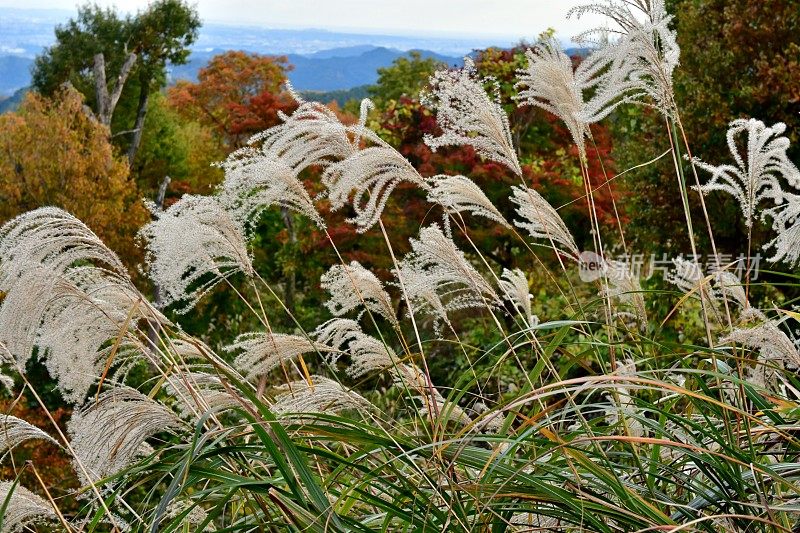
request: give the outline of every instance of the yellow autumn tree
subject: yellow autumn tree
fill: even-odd
[[[80,93],[70,88],[63,88],[50,99],[30,92],[17,112],[0,115],[0,223],[28,210],[43,206],[59,206],[85,222],[129,264],[136,262],[139,254],[135,242],[135,232],[149,218],[135,184],[130,177],[127,161],[114,151],[109,139],[109,129],[98,122],[85,107]]]

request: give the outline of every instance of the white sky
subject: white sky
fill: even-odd
[[[313,28],[375,32],[388,31],[405,34],[457,34],[463,36],[534,37],[547,28],[555,27],[562,38],[568,38],[582,29],[597,24],[587,20],[566,20],[566,13],[570,8],[587,0],[281,0],[200,0],[195,2],[204,21],[256,25],[274,28]],[[61,9],[73,10],[83,0],[25,0],[24,8]],[[94,0],[102,6],[116,5],[121,11],[135,11],[148,5],[147,0]],[[1,7],[23,7],[18,0],[0,0]]]

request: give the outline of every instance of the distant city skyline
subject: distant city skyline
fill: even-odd
[[[368,33],[395,33],[409,35],[434,35],[495,37],[509,40],[532,39],[548,28],[555,28],[560,38],[565,41],[585,29],[598,25],[597,19],[567,19],[566,15],[571,7],[586,3],[586,0],[506,0],[499,2],[484,0],[295,0],[288,1],[217,0],[201,0],[195,3],[204,22],[259,26],[277,28],[309,28]],[[26,0],[24,9],[66,10],[74,12],[81,1],[73,0]],[[145,8],[149,2],[145,0],[93,0],[103,7],[116,6],[120,11],[133,12]],[[0,0],[0,7],[15,8],[21,7],[18,0]]]

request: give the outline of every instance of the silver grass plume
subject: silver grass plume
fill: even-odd
[[[407,363],[400,363],[391,368],[390,373],[394,385],[400,388],[408,388],[421,394],[421,396],[428,395],[430,391],[428,380],[423,371],[416,365],[412,362]]]
[[[782,136],[786,128],[785,124],[781,123],[768,127],[761,121],[754,119],[739,119],[731,122],[727,134],[728,146],[736,164],[715,166],[703,162],[697,159],[692,160],[696,165],[712,174],[711,180],[698,188],[704,194],[713,191],[720,191],[732,195],[738,202],[742,210],[747,228],[751,227],[754,219],[757,206],[763,201],[771,200],[776,204],[782,203],[784,197],[779,177],[784,176],[792,186],[800,186],[800,171],[788,158],[786,152],[789,147],[789,138]],[[737,143],[737,137],[746,133],[746,155],[741,154]]]
[[[340,383],[322,376],[312,376],[312,386],[305,380],[299,380],[277,387],[275,391],[274,403],[270,409],[277,414],[295,418],[291,415],[313,414],[311,413],[336,414],[346,410],[366,411],[373,407],[371,403],[358,394],[343,387]]]
[[[183,305],[177,312],[187,313],[201,298],[223,280],[240,271],[249,276],[253,275],[253,269],[248,252],[242,225],[226,211],[216,198],[208,196],[185,195],[165,211],[154,213],[157,218],[140,229],[140,235],[146,242],[150,278],[161,288],[164,306],[179,302]]]
[[[480,78],[471,58],[465,57],[463,69],[457,70],[439,70],[430,77],[431,92],[423,92],[420,99],[422,103],[435,111],[437,123],[443,132],[438,138],[427,133],[424,139],[425,143],[434,150],[442,146],[459,145],[468,145],[473,147],[478,154],[488,159],[502,163],[518,175],[522,173],[512,141],[508,117],[499,102],[498,89],[491,97],[484,88],[484,83],[493,81],[497,88],[496,80]]]
[[[0,373],[0,385],[6,388],[7,392],[12,393],[14,385],[14,379],[7,375]]]
[[[456,403],[449,400],[442,396],[438,390],[433,389],[433,402],[429,393],[416,397],[423,405],[425,410],[429,416],[434,416],[438,413],[443,422],[452,422],[462,425],[468,425],[473,422],[467,412]]]
[[[510,270],[504,269],[500,280],[498,284],[505,297],[522,316],[529,327],[536,326],[539,322],[538,317],[532,313],[531,301],[533,298],[529,291],[529,286],[527,276],[522,270],[518,269]]]
[[[208,514],[203,508],[189,501],[172,500],[168,506],[161,523],[168,522],[182,516],[181,525],[174,531],[198,531],[198,527],[207,520]],[[199,531],[213,531],[214,528],[213,521]]]
[[[4,454],[21,443],[31,440],[42,440],[47,441],[59,446],[58,442],[48,434],[39,428],[31,424],[26,421],[11,415],[2,415],[0,418],[0,455]]]
[[[629,70],[625,61],[616,61],[605,52],[596,52],[590,55],[574,68],[571,59],[563,50],[557,40],[551,38],[526,51],[528,63],[526,68],[519,71],[516,87],[521,89],[515,99],[522,104],[538,107],[553,114],[563,121],[570,133],[582,159],[586,158],[585,140],[590,134],[589,126],[608,116],[616,107],[633,98],[626,94],[633,86],[628,78]]]
[[[180,419],[166,407],[133,389],[127,388],[115,388],[101,394],[96,401],[89,402],[85,407],[74,412],[67,426],[71,447],[74,452],[75,471],[83,484],[88,484],[113,475],[123,470],[134,462],[141,454],[142,446],[146,444],[146,439],[158,433],[181,427]],[[94,479],[87,479],[83,469]]]
[[[225,172],[225,177],[220,190],[220,201],[241,226],[252,228],[257,222],[262,212],[272,206],[276,205],[308,217],[321,229],[325,229],[325,223],[317,211],[308,192],[294,169],[282,161],[260,153],[250,154],[234,153],[221,165]]]
[[[316,102],[305,102],[294,93],[296,100],[301,104],[291,115],[279,114],[282,123],[252,137],[248,142],[249,146],[235,153],[233,157],[242,157],[246,158],[261,157],[279,161],[291,168],[296,176],[308,166],[323,165],[346,158],[358,150],[359,135],[352,128],[342,124],[334,112],[324,105]],[[360,123],[362,127],[366,120],[366,114],[372,103],[366,99],[363,103]]]
[[[481,216],[499,223],[509,229],[510,225],[477,185],[467,177],[460,175],[447,176],[442,174],[427,179],[431,187],[427,197],[429,202],[441,205],[450,213],[459,213],[467,211],[477,216]]]
[[[516,226],[526,230],[532,238],[548,240],[557,251],[563,251],[576,261],[580,253],[572,235],[556,210],[535,190],[525,187],[513,186],[511,201],[518,206],[516,212],[524,219],[513,221]],[[564,250],[560,250],[556,245],[560,245]]]
[[[639,437],[644,436],[644,428],[640,422],[634,418],[637,412],[636,406],[631,394],[629,387],[625,385],[615,387],[617,398],[610,394],[610,400],[614,404],[612,408],[608,409],[606,415],[606,420],[609,425],[615,426],[624,420],[627,432],[632,436]],[[628,378],[636,377],[637,373],[635,361],[628,359],[624,363],[619,365],[613,375]]]
[[[374,273],[364,267],[358,261],[353,261],[348,265],[338,264],[331,267],[321,278],[321,287],[330,292],[330,298],[325,304],[332,314],[338,317],[363,305],[365,309],[383,316],[397,326],[397,321],[393,304],[389,295],[385,290],[382,283]],[[359,316],[364,313],[363,309]]]
[[[326,361],[330,364],[334,364],[344,352],[342,350],[348,343],[358,338],[359,335],[363,334],[358,322],[350,319],[340,318],[333,318],[320,325],[312,332],[312,336],[320,343],[330,347],[330,351],[324,354]]]
[[[139,320],[167,322],[165,318],[151,307],[134,286],[117,256],[84,224],[63,210],[52,208],[42,208],[22,215],[4,225],[0,231],[0,291],[7,293],[0,306],[0,341],[15,359],[18,368],[24,368],[26,360],[36,351],[44,361],[52,376],[58,379],[60,389],[67,401],[80,402],[101,371],[113,348],[111,341],[121,339],[118,362],[124,359],[123,354],[138,357],[140,350],[129,350],[137,341]]]
[[[53,207],[44,207],[20,215],[4,224],[0,231],[0,290],[7,293],[20,276],[33,266],[44,266],[59,274],[66,272],[76,264],[89,263],[108,269],[123,278],[128,278],[127,271],[116,254],[107,247],[97,235],[78,219],[61,209]]]
[[[620,38],[611,45],[606,44],[599,52],[613,57],[617,64],[626,64],[626,75],[634,90],[650,97],[656,107],[667,116],[671,116],[675,109],[673,85],[673,73],[679,64],[680,52],[675,32],[668,27],[673,17],[667,13],[664,0],[605,0],[571,9],[568,16],[581,16],[589,13],[598,14],[611,20],[618,27],[610,29],[606,28],[589,30],[574,38],[575,42],[585,42],[591,34],[607,35],[609,32],[618,34]]]
[[[233,365],[247,380],[253,380],[279,367],[282,363],[294,360],[299,356],[307,353],[328,352],[331,348],[298,335],[275,333],[250,332],[238,335],[233,343],[224,349],[229,352],[240,352],[235,359]]]
[[[746,309],[750,306],[745,289],[740,280],[735,274],[727,271],[720,271],[714,274],[714,287],[717,293],[720,297],[734,302],[742,309]]]
[[[800,195],[783,192],[783,202],[778,206],[765,210],[765,213],[773,218],[773,228],[777,233],[776,237],[764,246],[765,249],[774,248],[775,252],[773,256],[767,259],[771,262],[783,261],[792,266],[796,266],[800,260],[800,222]]]
[[[9,354],[13,355],[18,369],[24,369],[27,360],[35,353],[44,361],[52,376],[59,380],[59,388],[68,401],[79,402],[103,368],[112,348],[110,341],[121,340],[114,362],[118,364],[124,359],[123,355],[131,355],[138,358],[142,351],[130,351],[136,344],[139,319],[167,321],[160,314],[154,311],[128,280],[113,276],[110,272],[89,266],[77,267],[61,275],[48,268],[33,266],[20,277],[18,288],[9,292],[0,306],[0,338]]]
[[[42,522],[56,520],[57,516],[51,504],[39,496],[18,484],[8,481],[1,481],[0,486],[0,502],[8,502],[3,515],[3,521],[0,533],[16,533],[31,525]]]
[[[399,359],[392,349],[383,342],[371,336],[358,332],[350,343],[348,351],[351,361],[349,366],[347,367],[346,372],[351,378],[358,378],[371,373],[381,372],[388,369],[393,368],[398,364]]]
[[[58,387],[66,401],[80,404],[85,398],[91,387],[109,365],[126,368],[142,359],[147,350],[140,339],[141,333],[138,329],[139,320],[151,320],[157,314],[149,312],[150,308],[138,291],[109,278],[95,268],[90,267],[75,269],[63,278],[56,281],[53,293],[47,301],[47,308],[42,317],[36,344],[50,375],[58,380]]]
[[[409,239],[413,250],[403,258],[395,272],[395,276],[399,278],[411,305],[409,312],[423,312],[432,316],[434,320],[434,327],[438,332],[438,325],[441,320],[449,324],[447,312],[469,308],[484,308],[496,306],[500,303],[500,299],[490,285],[468,261],[464,255],[449,238],[444,235],[438,225],[434,224],[421,230],[418,239]]]
[[[702,268],[698,262],[681,258],[673,259],[674,269],[665,274],[665,281],[674,285],[683,293],[689,295],[693,298],[701,300],[707,311],[711,314],[716,313],[716,306],[719,300],[716,293],[711,285],[711,279],[704,276]]]
[[[360,131],[375,144],[357,151],[345,159],[329,165],[323,174],[322,182],[328,189],[324,195],[329,198],[333,210],[340,209],[350,202],[355,213],[348,221],[356,225],[358,233],[363,233],[377,223],[392,191],[403,181],[414,184],[426,190],[430,187],[409,161],[393,148],[364,127]]]
[[[602,293],[611,299],[618,309],[617,316],[623,317],[632,316],[643,330],[647,325],[647,315],[643,291],[638,277],[634,276],[627,264],[619,261],[608,261],[607,266],[607,285]]]
[[[752,350],[758,350],[758,357],[755,369],[748,369],[751,379],[754,383],[763,387],[774,385],[777,376],[772,367],[782,369],[788,365],[796,368],[800,367],[800,355],[795,344],[774,320],[767,320],[757,326],[750,328],[737,328],[718,340],[723,344],[737,343]]]
[[[175,398],[180,415],[184,418],[198,418],[209,411],[214,412],[242,405],[239,401],[227,391],[219,377],[215,375],[197,371],[175,373],[167,377],[166,384],[166,392]]]

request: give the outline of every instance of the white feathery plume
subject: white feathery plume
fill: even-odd
[[[145,350],[137,337],[139,319],[149,319],[153,316],[140,294],[119,283],[111,282],[96,269],[90,267],[73,270],[68,279],[59,280],[42,319],[36,343],[50,375],[58,380],[58,387],[67,402],[81,403],[98,377],[111,365],[126,368],[140,360]]]
[[[775,254],[767,260],[771,262],[783,261],[794,267],[800,260],[800,222],[800,195],[784,192],[781,205],[765,210],[765,213],[773,218],[773,229],[777,232],[777,236],[764,246],[764,250],[774,246]]]
[[[133,389],[127,388],[117,388],[105,392],[98,397],[97,401],[90,402],[83,408],[74,412],[67,426],[71,447],[74,452],[75,469],[82,483],[85,484],[109,477],[125,469],[139,457],[146,439],[158,433],[181,427],[180,419],[166,407]],[[94,478],[90,480],[86,478],[86,473]]]
[[[424,312],[434,317],[434,328],[438,331],[438,322],[443,321],[449,324],[447,312],[469,308],[485,308],[500,304],[500,299],[490,285],[468,261],[464,255],[449,238],[444,235],[438,225],[434,224],[421,230],[418,239],[409,239],[413,250],[402,259],[394,273],[401,281],[411,305],[409,312]]]
[[[47,267],[28,264],[29,268],[18,275],[17,280],[17,290],[13,289],[9,290],[0,302],[0,339],[8,355],[13,357],[19,369],[24,369],[27,361],[32,355],[38,340],[43,318],[50,304],[50,300],[57,286],[58,276],[56,272]],[[0,270],[6,264],[0,262]]]
[[[139,318],[164,318],[149,307],[128,280],[116,277],[108,271],[89,266],[77,267],[61,275],[44,266],[33,266],[19,277],[19,288],[9,292],[0,306],[0,339],[21,369],[38,346],[40,356],[49,353],[53,357],[68,359],[72,353],[85,360],[87,344],[99,348],[110,339],[119,336],[128,315],[136,305],[136,311],[128,322],[128,330],[134,330]]]
[[[484,217],[499,223],[505,227],[510,228],[509,224],[480,188],[470,179],[461,175],[448,176],[444,175],[438,175],[427,179],[431,187],[428,193],[427,201],[441,205],[450,212],[470,212],[474,215]]]
[[[13,378],[7,375],[0,373],[0,385],[4,386],[9,393],[13,392],[14,382]]]
[[[740,280],[735,274],[727,271],[720,271],[715,273],[714,278],[715,283],[714,287],[716,291],[721,298],[731,300],[737,304],[743,309],[749,308],[749,304],[745,289]]]
[[[309,217],[320,228],[325,229],[325,223],[317,211],[308,192],[298,177],[296,171],[282,161],[261,154],[249,155],[234,153],[221,165],[225,172],[225,178],[221,186],[220,202],[233,216],[242,227],[251,227],[255,225],[263,211],[274,205],[288,209]]]
[[[674,285],[683,293],[700,300],[709,314],[721,319],[717,314],[717,303],[719,303],[718,296],[711,286],[711,278],[707,279],[703,272],[701,265],[696,261],[678,258],[673,260],[675,268],[666,273],[664,277],[665,281]]]
[[[44,207],[23,214],[5,223],[0,230],[0,290],[7,293],[22,274],[34,266],[44,266],[59,274],[66,272],[76,264],[91,263],[110,270],[120,277],[128,279],[127,271],[116,254],[112,251],[82,222],[62,209],[51,207]]]
[[[276,388],[275,402],[271,407],[272,411],[280,415],[292,415],[312,413],[331,413],[335,414],[347,410],[365,411],[372,407],[370,402],[358,394],[343,387],[340,383],[322,376],[312,376],[312,386],[305,380],[299,380],[280,386]]]
[[[740,204],[747,228],[752,226],[756,209],[762,201],[771,200],[776,204],[783,203],[783,191],[778,178],[783,175],[792,186],[800,186],[800,171],[788,158],[786,152],[789,147],[789,138],[782,136],[786,128],[785,124],[781,123],[768,127],[761,121],[754,119],[739,119],[731,122],[727,134],[728,146],[736,164],[715,166],[703,162],[697,159],[692,160],[696,165],[712,174],[711,180],[698,188],[704,194],[713,191],[720,191],[732,195]],[[746,156],[740,153],[736,138],[746,133]]]
[[[471,58],[465,57],[463,69],[457,70],[439,70],[430,77],[431,91],[421,93],[421,102],[435,111],[437,123],[444,133],[437,138],[426,133],[425,143],[434,150],[442,146],[459,145],[468,145],[473,147],[478,154],[488,159],[502,163],[518,175],[522,173],[512,141],[508,117],[499,102],[499,93],[491,97],[484,88],[484,83],[494,81],[490,79],[481,79]]]
[[[423,371],[411,361],[410,363],[400,363],[395,365],[390,371],[394,385],[403,388],[407,387],[424,395],[429,394],[430,390],[427,378]]]
[[[548,240],[558,252],[557,244],[563,247],[565,252],[576,261],[580,253],[572,235],[564,222],[553,207],[535,190],[525,187],[513,186],[511,201],[519,207],[515,210],[524,220],[517,220],[513,223],[518,227],[527,230],[532,238]]]
[[[27,213],[9,222],[0,229],[0,289],[7,293],[0,306],[0,339],[21,370],[34,351],[43,359],[52,376],[59,380],[59,388],[67,401],[81,402],[92,383],[101,373],[117,339],[121,339],[115,365],[125,358],[121,355],[138,355],[130,349],[138,333],[138,324],[141,319],[167,322],[165,318],[151,307],[135,287],[118,258],[91,230],[73,216],[57,208],[44,208]]]
[[[224,349],[229,352],[240,351],[234,361],[234,366],[247,380],[253,380],[265,374],[278,367],[283,363],[294,359],[303,354],[319,352],[329,352],[331,348],[320,343],[314,342],[303,336],[277,333],[250,332],[238,335],[233,343]]]
[[[57,516],[52,506],[44,499],[18,484],[8,481],[0,481],[0,505],[8,499],[8,504],[3,515],[3,523],[0,533],[18,533],[28,526],[41,522],[57,520]]]
[[[233,157],[252,157],[259,155],[268,159],[280,161],[291,168],[296,176],[306,168],[313,165],[325,165],[352,155],[358,148],[358,134],[353,138],[353,128],[343,125],[334,112],[324,105],[316,102],[304,102],[296,96],[300,106],[290,115],[280,114],[282,123],[252,137],[249,141],[249,146],[235,153]],[[372,104],[368,99],[362,103],[361,127],[366,120],[366,112]]]
[[[184,531],[183,527],[188,526],[187,530],[194,531],[198,531],[198,526],[206,521],[208,517],[207,512],[201,507],[190,501],[185,501],[173,500],[169,504],[162,520],[162,523],[171,521],[185,513],[186,513],[181,522],[181,526],[174,530],[179,531]],[[213,531],[214,526],[213,522],[207,525],[202,531]]]
[[[643,330],[647,326],[647,315],[643,291],[638,277],[634,276],[627,264],[619,261],[607,261],[607,285],[603,292],[604,295],[610,298],[620,306],[628,307],[631,311],[625,310],[618,312],[617,316],[632,315]]]
[[[435,417],[437,413],[443,418],[445,422],[450,421],[463,425],[468,425],[472,423],[471,417],[456,403],[448,400],[441,395],[438,390],[433,389],[433,402],[429,394],[424,394],[416,397],[423,405],[428,415]]]
[[[664,0],[605,0],[571,9],[568,16],[580,16],[591,13],[605,16],[619,27],[611,29],[605,28],[589,30],[574,38],[576,42],[585,42],[590,34],[606,36],[609,31],[620,35],[620,40],[601,49],[601,53],[611,56],[618,62],[626,65],[626,76],[633,86],[634,90],[649,96],[660,111],[669,117],[674,111],[673,73],[680,61],[680,49],[677,43],[675,32],[668,27],[673,17],[667,13]]]
[[[627,431],[631,436],[640,437],[644,435],[644,428],[640,422],[633,418],[636,414],[637,410],[629,389],[626,385],[615,387],[617,393],[618,401],[611,395],[609,395],[614,406],[606,411],[606,420],[608,424],[614,426],[621,423],[624,418]],[[637,371],[635,361],[628,359],[622,364],[618,365],[614,375],[628,378],[635,377]]]
[[[590,134],[589,126],[605,118],[617,107],[632,98],[625,95],[634,85],[628,79],[629,70],[627,62],[616,60],[604,51],[591,54],[574,69],[570,56],[565,53],[556,39],[549,39],[526,51],[528,63],[526,68],[518,72],[519,80],[515,86],[521,89],[515,99],[523,105],[535,106],[551,113],[564,122],[572,137],[582,159],[586,158],[585,138]],[[584,96],[591,91],[591,99]]]
[[[138,325],[141,319],[167,321],[160,314],[154,311],[127,279],[118,277],[113,272],[90,266],[76,267],[60,275],[48,267],[32,267],[18,279],[25,284],[10,292],[0,306],[0,338],[16,360],[17,368],[24,368],[26,362],[35,352],[43,360],[51,376],[58,380],[58,387],[67,402],[80,403],[94,382],[109,362],[108,358],[117,345],[112,364],[118,367],[124,363],[135,363],[141,356]]]
[[[350,319],[338,318],[333,318],[320,325],[312,332],[312,336],[320,343],[330,347],[330,351],[325,354],[326,361],[330,364],[334,364],[344,352],[342,350],[348,343],[356,339],[362,332],[358,322]]]
[[[366,309],[383,316],[396,325],[397,321],[393,305],[390,296],[385,290],[382,283],[374,273],[364,267],[358,261],[353,261],[348,265],[333,265],[321,278],[321,287],[330,292],[330,298],[325,305],[334,316],[340,316],[363,305]],[[360,316],[365,311],[361,311]]]
[[[57,441],[44,431],[22,419],[9,415],[0,415],[0,456],[20,444],[30,440],[44,440],[59,445]]]
[[[346,206],[352,194],[352,205],[355,215],[347,221],[356,225],[358,233],[363,233],[377,223],[391,193],[399,183],[406,181],[425,189],[429,188],[422,177],[405,157],[365,128],[360,128],[364,134],[370,134],[370,140],[377,144],[357,151],[345,159],[329,165],[322,176],[322,182],[327,188],[325,195],[329,198],[333,211]]]
[[[675,269],[668,272],[665,276],[666,281],[675,285],[684,293],[688,293],[693,291],[697,292],[698,287],[705,282],[701,265],[697,262],[681,258],[673,259]]]
[[[393,350],[381,341],[363,333],[358,333],[350,343],[348,352],[352,361],[345,371],[351,378],[358,378],[374,372],[380,372],[396,366],[399,360]]]
[[[186,418],[198,418],[209,411],[218,411],[238,406],[242,404],[228,392],[218,376],[202,372],[189,372],[174,373],[166,378],[166,392],[176,399],[181,417]]]
[[[13,219],[0,227],[0,291],[6,293],[0,311],[0,337],[14,356],[20,358],[26,347],[32,347],[36,333],[57,279],[64,276],[79,265],[82,270],[93,264],[110,279],[135,292],[124,267],[117,256],[84,224],[68,213],[60,209],[48,207],[28,212]],[[25,361],[29,354],[24,354]]]
[[[206,363],[208,360],[208,354],[214,354],[213,350],[197,338],[191,338],[191,340],[185,339],[170,339],[170,352],[176,356],[180,361],[185,362],[189,361]]]
[[[737,343],[754,350],[759,350],[759,361],[778,362],[791,365],[800,368],[800,355],[794,343],[783,330],[778,327],[778,323],[773,320],[768,320],[759,325],[751,328],[736,328],[720,339],[720,343]]]
[[[185,195],[165,211],[154,213],[157,218],[142,228],[139,233],[146,242],[150,276],[162,291],[164,306],[179,302],[184,306],[178,312],[184,313],[191,309],[201,298],[221,281],[239,271],[251,277],[253,269],[248,252],[242,225],[229,214],[214,197]]]
[[[510,270],[504,269],[498,284],[505,297],[523,317],[529,327],[536,326],[539,322],[538,317],[532,313],[531,301],[533,298],[529,291],[529,286],[527,276],[522,270],[518,269]]]

